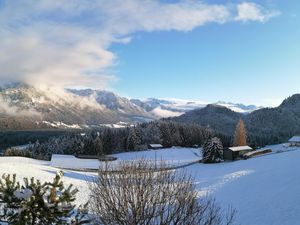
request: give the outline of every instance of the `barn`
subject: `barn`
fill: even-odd
[[[254,150],[251,147],[247,146],[239,146],[237,147],[231,147],[223,150],[223,156],[224,160],[232,161],[235,160],[243,158],[243,156],[244,154]]]

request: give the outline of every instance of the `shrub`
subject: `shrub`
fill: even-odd
[[[4,155],[5,156],[18,156],[22,157],[33,158],[33,153],[28,150],[22,150],[11,148],[9,148],[5,150]]]
[[[155,172],[155,166],[151,163],[142,160],[137,162],[121,163],[118,168],[120,172],[110,172],[107,167],[100,169],[98,178],[90,185],[91,195],[91,208],[97,217],[97,224],[107,224],[111,225],[116,224],[130,225],[153,224],[185,224],[196,225],[200,224],[215,225],[223,224],[226,220],[226,224],[232,224],[235,212],[231,210],[226,218],[221,209],[214,201],[203,198],[199,198],[192,178],[187,174],[183,172],[173,171],[168,171],[163,163],[159,166],[159,170]]]

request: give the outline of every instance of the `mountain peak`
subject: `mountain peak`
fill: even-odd
[[[300,107],[300,94],[295,94],[285,99],[279,107],[282,108],[293,107],[297,106]]]

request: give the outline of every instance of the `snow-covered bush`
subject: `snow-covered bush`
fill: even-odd
[[[26,225],[33,224],[43,224],[47,225],[58,224],[88,224],[86,206],[78,208],[80,209],[75,209],[75,204],[74,204],[76,193],[79,191],[70,184],[66,189],[61,179],[62,171],[55,176],[52,182],[48,182],[42,183],[38,180],[24,178],[24,184],[22,185],[16,181],[16,175],[6,175],[4,174],[0,180],[0,218],[1,222],[6,222],[9,224],[22,224]]]
[[[203,145],[203,149],[202,153],[203,157],[202,162],[207,163],[217,163],[222,161],[223,159],[223,147],[222,143],[220,139],[216,137],[215,137],[211,139],[210,139]]]

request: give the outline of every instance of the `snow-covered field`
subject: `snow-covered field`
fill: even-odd
[[[56,173],[61,170],[50,166],[50,162],[31,159],[19,157],[0,157],[0,175],[5,174],[3,173],[10,174],[17,174],[18,180],[22,181],[23,177],[34,177],[43,181],[51,181],[54,177]],[[83,203],[87,201],[88,197],[86,193],[87,189],[87,182],[93,179],[96,173],[78,172],[64,170],[64,176],[63,180],[66,185],[70,184],[74,184],[75,187],[79,189],[79,193],[77,195],[78,203]]]
[[[171,167],[176,166],[180,166],[201,160],[200,156],[201,154],[199,149],[191,148],[187,148],[173,147],[173,148],[157,150],[140,151],[136,152],[114,154],[113,156],[118,159],[115,161],[109,162],[110,166],[117,169],[116,166],[122,161],[131,161],[141,159],[146,159],[152,161],[158,161],[158,162],[163,160],[166,165]],[[97,169],[101,166],[101,162],[96,159],[80,159],[70,155],[53,155],[51,161],[50,165],[54,167],[60,168],[77,169]]]
[[[200,194],[208,194],[216,198],[218,202],[225,206],[230,205],[238,210],[237,219],[238,224],[253,225],[284,225],[299,224],[300,212],[300,175],[299,171],[300,165],[300,148],[289,148],[288,150],[280,145],[267,147],[277,151],[284,150],[285,152],[258,157],[246,160],[216,164],[195,164],[186,168],[195,178]],[[3,156],[0,160],[0,169],[1,173],[17,173],[18,178],[34,176],[42,180],[51,180],[58,169],[51,167],[49,162],[35,160],[16,157],[8,158]],[[81,191],[78,195],[78,201],[84,203],[88,198],[88,193],[87,182],[93,178],[96,174],[65,170],[65,175],[64,179],[65,183],[72,183]],[[197,150],[185,149],[177,149],[160,150],[156,151],[156,159],[160,158],[174,162],[181,163],[192,162],[196,157]],[[147,152],[127,153],[117,154],[120,160],[134,160],[142,157],[144,158],[155,159],[154,151]]]

